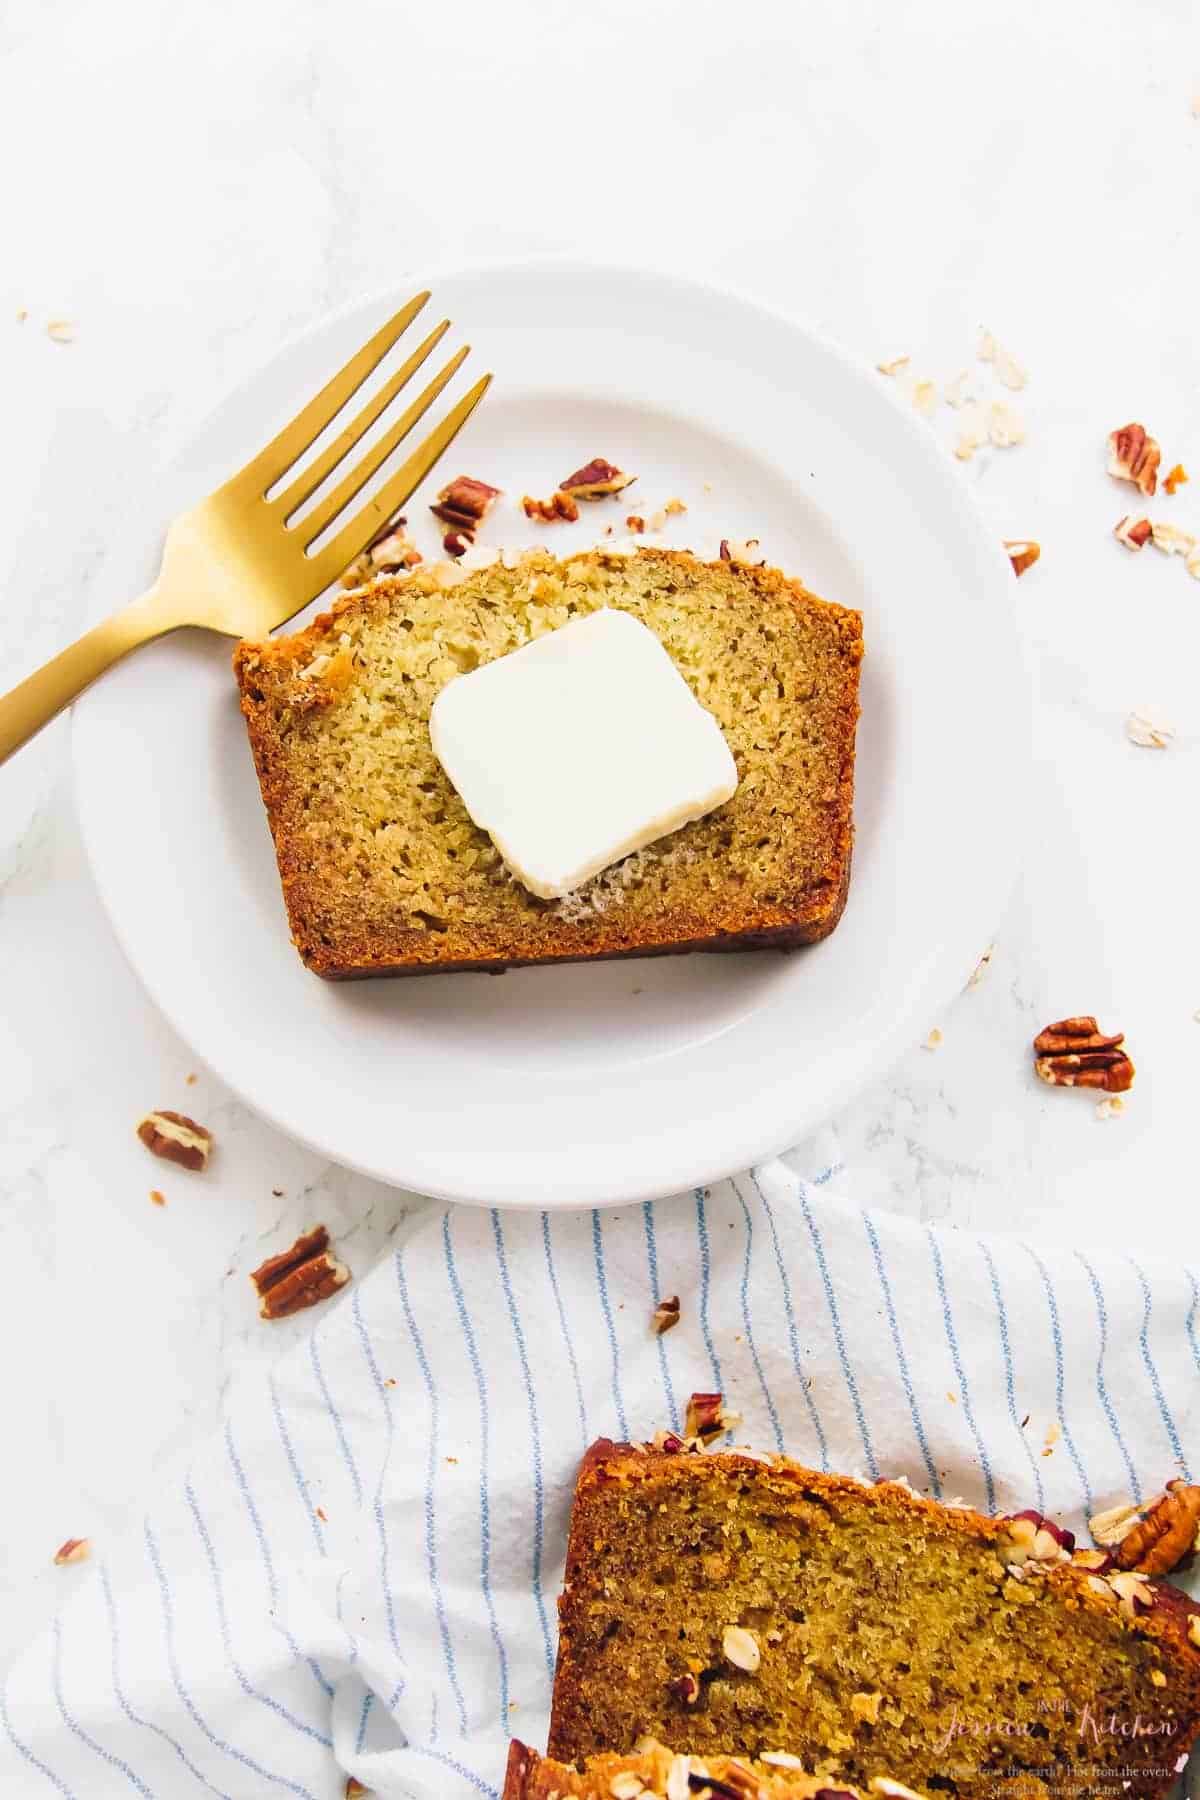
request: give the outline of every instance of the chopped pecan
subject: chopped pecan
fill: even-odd
[[[1102,1089],[1110,1093],[1124,1092],[1131,1087],[1135,1074],[1134,1066],[1123,1048],[1124,1033],[1107,1036],[1100,1033],[1095,1017],[1081,1016],[1066,1019],[1050,1025],[1034,1039],[1035,1069],[1038,1076],[1050,1085]]]
[[[285,1317],[311,1306],[330,1296],[350,1280],[350,1270],[332,1255],[328,1230],[322,1223],[299,1237],[288,1251],[268,1259],[250,1275],[260,1299],[260,1317],[269,1320]]]
[[[1176,735],[1175,727],[1160,716],[1152,714],[1143,709],[1128,714],[1125,724],[1126,737],[1134,744],[1142,748],[1168,749]]]
[[[700,1697],[701,1689],[700,1682],[694,1674],[687,1672],[673,1679],[668,1683],[668,1690],[672,1697],[686,1706],[695,1705]]]
[[[341,578],[341,586],[351,588],[362,585],[376,576],[409,570],[423,560],[421,553],[407,532],[405,516],[395,515],[381,526],[364,550],[347,569]]]
[[[656,1334],[661,1335],[679,1323],[681,1313],[680,1300],[678,1295],[661,1299],[652,1316],[652,1325]]]
[[[1157,486],[1157,473],[1161,458],[1160,446],[1146,431],[1142,424],[1134,422],[1113,431],[1106,440],[1109,452],[1108,472],[1116,478],[1126,480],[1136,485],[1144,495],[1154,496]]]
[[[690,1395],[687,1406],[685,1424],[685,1437],[690,1440],[695,1439],[704,1444],[711,1442],[740,1421],[740,1417],[725,1410],[721,1393],[697,1393]]]
[[[1146,517],[1136,518],[1132,515],[1125,515],[1114,528],[1114,535],[1128,550],[1137,551],[1143,548],[1152,535],[1151,521]]]
[[[1163,483],[1164,488],[1168,495],[1173,496],[1179,486],[1189,481],[1189,476],[1181,463],[1176,463],[1165,477]]]
[[[719,554],[721,560],[745,566],[762,566],[765,562],[765,558],[760,552],[760,540],[750,538],[743,540],[734,540],[722,539],[720,543]]]
[[[727,1661],[744,1672],[753,1673],[758,1670],[761,1660],[761,1651],[757,1638],[753,1632],[736,1624],[725,1626],[722,1637],[722,1653]]]
[[[456,558],[463,556],[471,546],[472,538],[470,533],[457,530],[453,530],[446,533],[443,538],[443,549],[449,555]]]
[[[193,1171],[200,1171],[206,1168],[213,1145],[212,1133],[187,1116],[169,1109],[162,1109],[146,1114],[135,1129],[140,1141],[155,1155]]]
[[[58,1566],[75,1563],[85,1560],[89,1557],[91,1548],[90,1540],[86,1538],[68,1538],[54,1554],[53,1563]]]
[[[483,481],[464,475],[456,478],[442,489],[430,510],[435,516],[452,529],[463,533],[470,542],[474,542],[474,533],[493,506],[501,490]]]
[[[1167,1483],[1166,1490],[1122,1536],[1112,1550],[1116,1566],[1148,1577],[1167,1574],[1181,1565],[1194,1551],[1200,1524],[1200,1488],[1177,1479]]]
[[[635,534],[643,534],[646,528],[646,522],[644,516],[632,513],[625,518],[626,529]]]
[[[562,490],[557,490],[545,501],[527,495],[523,496],[521,504],[526,517],[544,523],[551,523],[559,521],[574,522],[579,518],[578,506],[574,498]]]
[[[560,482],[560,489],[575,500],[590,501],[619,493],[637,479],[635,475],[624,472],[602,458],[595,458]]]
[[[344,1800],[360,1800],[361,1796],[367,1795],[369,1791],[358,1779],[351,1775],[347,1777],[344,1793]]]
[[[1041,553],[1039,544],[1032,540],[1005,540],[1004,545],[1016,576],[1019,577],[1038,561]]]

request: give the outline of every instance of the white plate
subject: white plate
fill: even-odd
[[[307,973],[291,946],[259,794],[236,703],[228,641],[189,631],[138,653],[78,705],[74,737],[80,816],[100,889],[128,956],[171,1023],[252,1107],[328,1156],[386,1181],[441,1196],[500,1205],[580,1206],[637,1200],[708,1182],[800,1139],[921,1035],[984,949],[1011,882],[1028,745],[1027,702],[1011,615],[1011,572],[928,430],[897,404],[888,384],[797,324],[734,295],[664,275],[551,261],[455,272],[433,278],[435,300],[476,346],[465,372],[495,369],[495,385],[443,469],[476,473],[506,488],[485,541],[579,546],[630,509],[621,502],[585,510],[579,526],[529,529],[516,504],[596,454],[637,470],[639,512],[679,494],[690,509],[656,540],[714,550],[718,536],[759,536],[770,559],[826,595],[863,610],[867,646],[858,747],[854,878],[843,922],[829,941],[789,956],[770,952],[332,985]],[[249,455],[417,283],[383,302],[359,307],[296,341],[220,408],[175,464],[146,513],[152,533]],[[130,595],[152,575],[158,545],[149,534],[129,555]],[[423,502],[408,511],[432,551]]]

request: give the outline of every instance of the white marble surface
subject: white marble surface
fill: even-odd
[[[990,326],[1029,366],[1027,445],[962,468],[998,535],[1041,539],[1043,563],[1012,590],[1035,690],[1035,781],[1028,852],[986,979],[948,1011],[939,1050],[920,1048],[836,1121],[852,1194],[926,1218],[1195,1254],[1194,1125],[1200,1046],[1196,860],[1200,585],[1152,549],[1133,559],[1108,534],[1135,495],[1103,474],[1104,434],[1129,417],[1143,418],[1197,479],[1154,512],[1200,529],[1200,343],[1196,335],[1200,50],[1185,0],[965,6],[958,0],[831,7],[612,0],[597,8],[304,0],[121,0],[12,0],[0,13],[0,147],[6,172],[6,253],[0,272],[5,678],[22,675],[74,631],[105,581],[106,555],[127,511],[190,422],[289,333],[350,298],[409,284],[433,263],[563,247],[657,260],[736,281],[803,313],[867,358],[908,349],[919,371],[944,380],[972,362],[980,325]],[[320,1215],[359,1272],[417,1201],[321,1163],[259,1122],[207,1076],[144,1000],[96,903],[73,820],[62,722],[0,772],[0,1350],[8,1453],[0,1500],[0,1658],[17,1647],[76,1573],[46,1566],[61,1538],[115,1533],[157,1473],[213,1423],[224,1390],[304,1328],[259,1324],[245,1271]],[[1088,1097],[1048,1093],[1029,1074],[1028,1038],[1046,1019],[1079,1009],[1126,1029],[1143,1074],[1124,1117],[1098,1124]],[[148,1105],[178,1106],[213,1126],[220,1151],[203,1179],[150,1163],[130,1127]],[[1122,735],[1126,712],[1157,705],[1180,729],[1167,754],[1134,749]],[[46,336],[53,317],[76,322],[69,347]],[[932,426],[950,443],[956,416],[943,408]]]

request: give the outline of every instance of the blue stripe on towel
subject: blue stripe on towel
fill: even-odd
[[[699,1316],[702,1336],[711,1366],[714,1390],[723,1393],[724,1387],[720,1361],[714,1343],[709,1318],[709,1303],[711,1276],[711,1262],[706,1213],[707,1190],[695,1189],[697,1234],[700,1258]],[[731,1433],[726,1431],[725,1442],[732,1442]]]
[[[149,1800],[154,1800],[153,1792],[125,1761],[102,1745],[86,1731],[67,1708],[62,1686],[62,1636],[60,1615],[56,1611],[52,1623],[53,1654],[52,1659],[52,1678],[56,1704],[61,1718],[71,1732],[99,1758],[124,1775],[130,1785]]]
[[[1108,1344],[1106,1303],[1101,1286],[1092,1266],[1081,1251],[1076,1250],[1075,1255],[1088,1276],[1096,1306],[1099,1336],[1096,1370],[1096,1386],[1101,1405],[1124,1463],[1132,1495],[1140,1507],[1142,1496],[1139,1479],[1132,1459],[1124,1440],[1113,1404],[1104,1379],[1104,1362]]]
[[[553,1256],[549,1214],[543,1212],[541,1216],[543,1249],[551,1288],[574,1385],[580,1428],[581,1449],[586,1449],[589,1442],[586,1407],[578,1362],[560,1290]]]
[[[643,1204],[643,1219],[646,1242],[649,1281],[653,1306],[656,1310],[662,1298],[657,1256],[657,1247],[654,1220],[654,1202],[648,1201]],[[670,1377],[666,1346],[666,1333],[656,1333],[656,1343],[660,1374],[666,1400],[671,1428],[678,1433],[680,1429],[680,1417]]]
[[[189,1476],[184,1482],[184,1494],[205,1554],[215,1601],[220,1631],[227,1662],[244,1694],[262,1704],[300,1733],[332,1749],[332,1740],[330,1736],[297,1717],[277,1699],[261,1690],[251,1682],[234,1653],[224,1596],[224,1581],[207,1524],[201,1512],[192,1481]]]
[[[783,1453],[784,1443],[778,1411],[765,1377],[753,1334],[749,1294],[753,1241],[753,1224],[750,1210],[736,1182],[731,1182],[742,1210],[746,1227],[744,1256],[740,1292],[741,1308],[746,1338],[760,1387],[770,1417],[777,1452]]]
[[[890,1285],[885,1268],[879,1242],[870,1214],[864,1210],[862,1217],[884,1298],[891,1336],[902,1384],[908,1404],[913,1426],[932,1492],[935,1498],[940,1499],[942,1492],[940,1479],[930,1451],[919,1409],[900,1332]]]
[[[798,1181],[798,1196],[802,1212],[808,1228],[824,1290],[844,1379],[852,1402],[869,1471],[873,1480],[880,1480],[880,1475],[864,1410],[846,1348],[835,1291],[825,1256],[822,1240],[808,1202],[805,1183]]]
[[[8,1712],[5,1694],[6,1684],[0,1682],[0,1721],[7,1737],[21,1757],[49,1781],[68,1800],[77,1800],[73,1790],[16,1736]]]
[[[791,1357],[795,1374],[818,1442],[822,1471],[828,1471],[829,1465],[827,1443],[820,1416],[811,1392],[810,1385],[803,1372],[790,1283],[775,1221],[774,1212],[758,1179],[757,1173],[752,1169],[750,1175],[767,1218],[770,1229],[774,1256],[781,1284]]]
[[[499,1212],[493,1208],[491,1215],[498,1268],[513,1331],[527,1404],[533,1467],[534,1517],[531,1582],[540,1624],[548,1678],[553,1680],[554,1658],[542,1586],[542,1561],[544,1546],[544,1485],[539,1421],[525,1338],[510,1278]]]
[[[442,1233],[445,1259],[454,1301],[476,1385],[480,1409],[480,1577],[489,1619],[490,1634],[497,1654],[499,1679],[499,1707],[502,1735],[510,1737],[508,1659],[500,1631],[491,1582],[491,1535],[488,1485],[489,1475],[489,1414],[487,1393],[482,1366],[453,1253],[450,1231],[450,1211],[443,1214]]]
[[[592,1210],[592,1235],[594,1264],[600,1303],[610,1349],[612,1394],[621,1439],[629,1439],[629,1432],[621,1389],[619,1348],[609,1295],[605,1268],[600,1210]]]
[[[374,1698],[374,1692],[368,1689],[364,1696],[361,1707],[356,1740],[356,1754],[362,1752],[365,1740],[368,1721]]]
[[[388,1390],[379,1371],[372,1343],[361,1313],[361,1289],[357,1286],[352,1290],[351,1315],[365,1360],[384,1413],[386,1429],[386,1444],[371,1509],[380,1545],[380,1586],[383,1593],[390,1645],[402,1666],[406,1660],[399,1640],[390,1575],[390,1550],[386,1520],[382,1500],[382,1491],[394,1439],[394,1424]]]
[[[315,1540],[318,1554],[324,1558],[325,1550],[322,1526],[311,1498],[307,1480],[296,1455],[279,1397],[274,1371],[269,1371],[267,1377],[267,1385],[274,1420],[296,1488]]]
[[[954,1326],[941,1253],[935,1233],[931,1227],[926,1227],[926,1234],[932,1253],[936,1281],[942,1308],[944,1326],[958,1385],[964,1413],[977,1449],[985,1484],[986,1508],[989,1512],[995,1511],[995,1486],[987,1451],[976,1421]]]
[[[1006,1310],[993,1257],[985,1239],[975,1239],[987,1268],[998,1320],[1002,1356],[1004,1365],[1006,1399],[1009,1416],[1030,1467],[1036,1490],[1037,1510],[1044,1511],[1044,1485],[1038,1458],[1034,1454],[1024,1427],[1017,1416],[1014,1365]]]
[[[268,1542],[244,1470],[233,1443],[231,1424],[227,1417],[224,1434],[227,1455],[256,1537],[267,1581],[272,1619],[291,1650],[295,1660],[304,1662],[327,1697],[332,1698],[334,1691],[313,1657],[302,1652],[290,1630],[278,1617],[278,1586]]]
[[[1185,1271],[1189,1284],[1191,1299],[1186,1321],[1186,1329],[1193,1360],[1198,1373],[1200,1373],[1200,1345],[1197,1340],[1196,1325],[1197,1312],[1200,1307],[1200,1290],[1194,1273],[1190,1268]]]
[[[168,1665],[176,1692],[197,1729],[213,1746],[262,1778],[287,1787],[309,1800],[315,1800],[307,1789],[266,1769],[245,1753],[217,1736],[200,1713],[182,1680],[175,1645],[173,1604],[159,1549],[148,1520],[143,1525],[145,1542],[158,1585],[164,1620],[164,1631]]]
[[[447,1673],[458,1711],[461,1731],[465,1735],[467,1728],[465,1701],[461,1690],[438,1566],[435,1500],[435,1481],[439,1443],[439,1397],[422,1338],[412,1311],[403,1264],[403,1249],[396,1249],[394,1263],[403,1312],[430,1407],[430,1422],[426,1457],[424,1511],[426,1563]]]
[[[152,1731],[173,1750],[195,1780],[221,1800],[233,1800],[225,1791],[214,1786],[190,1760],[178,1740],[155,1721],[138,1714],[128,1702],[121,1683],[119,1669],[120,1637],[115,1603],[106,1564],[99,1565],[99,1578],[109,1620],[111,1652],[111,1676],[115,1695],[125,1717],[140,1728]]]
[[[1024,1250],[1039,1271],[1048,1305],[1056,1373],[1056,1407],[1058,1423],[1083,1490],[1086,1512],[1090,1516],[1095,1510],[1090,1483],[1067,1421],[1064,1402],[1065,1390],[1065,1370],[1063,1341],[1056,1295],[1047,1270],[1034,1249],[1028,1245],[1022,1245]]]
[[[1140,1266],[1131,1258],[1127,1258],[1139,1281],[1143,1302],[1143,1315],[1139,1338],[1139,1345],[1161,1419],[1177,1463],[1186,1482],[1192,1481],[1188,1465],[1174,1420],[1166,1401],[1149,1343],[1149,1330],[1152,1307],[1152,1297],[1149,1284]]]
[[[334,1402],[319,1358],[318,1341],[320,1333],[319,1327],[309,1335],[310,1359],[322,1398],[332,1423],[342,1459],[348,1471],[354,1492],[356,1506],[361,1508],[363,1501],[363,1490],[360,1476],[340,1412]]]

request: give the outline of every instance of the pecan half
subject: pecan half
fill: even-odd
[[[260,1298],[260,1317],[269,1320],[285,1317],[316,1304],[330,1296],[350,1280],[350,1270],[332,1255],[328,1230],[322,1223],[300,1236],[288,1251],[266,1260],[250,1277]]]
[[[527,495],[522,498],[522,508],[527,518],[544,523],[551,523],[560,521],[573,522],[579,518],[579,508],[574,498],[562,490],[556,490],[547,500],[540,500]]]
[[[90,1540],[86,1538],[68,1538],[54,1554],[53,1563],[58,1566],[75,1563],[85,1560],[89,1557],[91,1548]]]
[[[1143,548],[1152,535],[1151,521],[1146,517],[1136,518],[1132,515],[1125,515],[1114,528],[1114,535],[1128,550],[1137,551]]]
[[[1164,488],[1167,494],[1173,496],[1179,486],[1189,481],[1189,476],[1181,463],[1176,463],[1165,477],[1163,483]]]
[[[1119,1540],[1112,1552],[1117,1567],[1147,1576],[1164,1575],[1179,1567],[1194,1551],[1200,1524],[1200,1486],[1190,1485],[1180,1480],[1171,1480],[1164,1492]]]
[[[1049,1026],[1034,1039],[1035,1069],[1038,1076],[1050,1085],[1099,1089],[1111,1093],[1124,1092],[1132,1086],[1135,1072],[1134,1066],[1123,1048],[1124,1033],[1107,1036],[1101,1033],[1093,1016],[1078,1016],[1057,1022]]]
[[[476,530],[493,506],[501,490],[487,483],[461,474],[439,492],[436,503],[430,505],[431,512],[453,530],[461,531],[472,543]]]
[[[652,1316],[652,1325],[656,1335],[661,1335],[679,1323],[681,1312],[679,1295],[661,1299]]]
[[[1148,435],[1143,425],[1134,422],[1110,432],[1107,442],[1109,453],[1108,472],[1116,478],[1126,480],[1136,485],[1144,495],[1154,496],[1157,486],[1157,474],[1161,458],[1161,450],[1158,442]]]
[[[560,490],[576,500],[591,501],[619,493],[637,479],[635,475],[624,472],[602,458],[595,458],[560,482]]]
[[[1035,540],[1005,540],[1004,545],[1016,576],[1019,577],[1038,561],[1041,553],[1040,546]]]
[[[136,1135],[154,1155],[194,1171],[201,1171],[206,1168],[213,1145],[212,1133],[187,1116],[168,1109],[160,1109],[146,1115],[136,1127]]]

